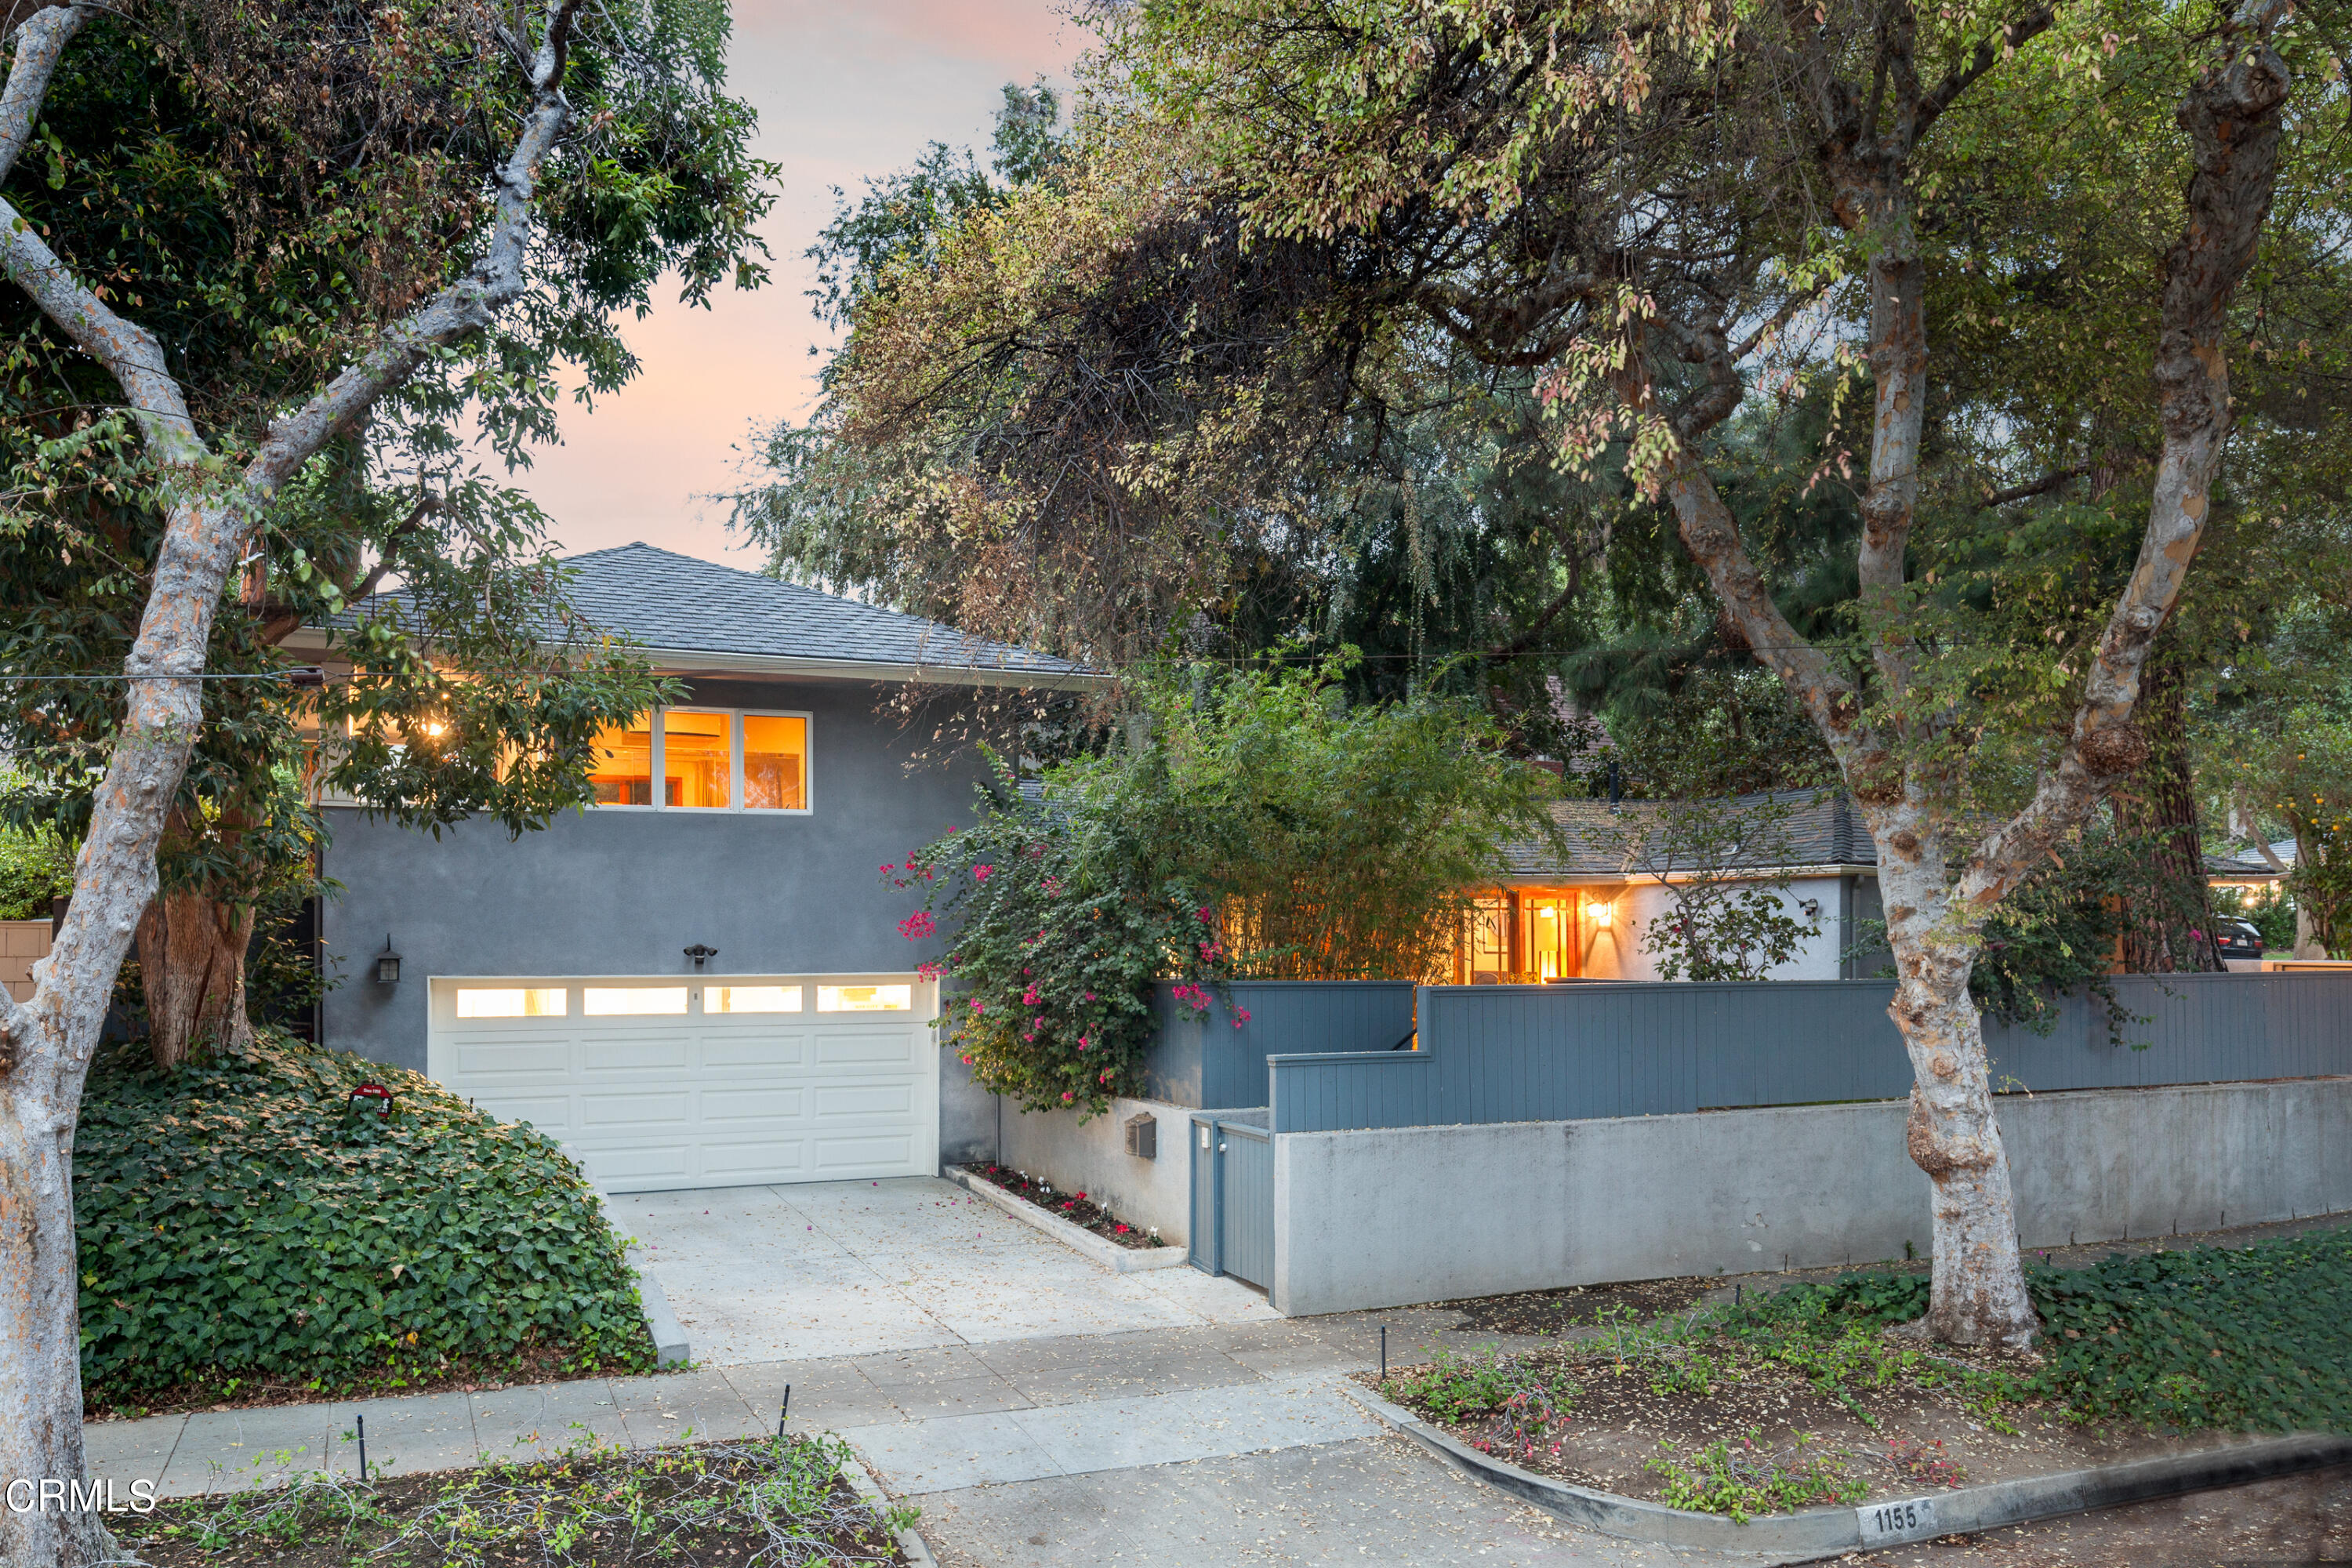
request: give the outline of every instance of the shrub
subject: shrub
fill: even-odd
[[[0,828],[0,920],[12,921],[49,918],[52,900],[71,893],[73,879],[73,851],[54,829],[38,829],[29,832]]]
[[[528,1352],[555,1352],[582,1370],[613,1364],[650,1371],[653,1359],[632,1272],[580,1171],[543,1133],[482,1115],[422,1076],[264,1031],[246,1051],[216,1050],[168,1073],[155,1071],[137,1045],[110,1050],[91,1070],[74,1149],[84,1381],[97,1399],[257,1376],[338,1387],[400,1380],[457,1361],[498,1367]],[[373,1080],[394,1092],[391,1114],[351,1107],[352,1089]]]

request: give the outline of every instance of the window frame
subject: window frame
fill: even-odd
[[[670,711],[721,715],[727,719],[730,759],[730,804],[724,806],[672,806],[658,797],[645,805],[590,801],[585,809],[597,812],[670,812],[694,816],[798,817],[814,816],[814,725],[813,710],[730,707],[719,704],[689,701],[655,706],[646,711],[650,743],[649,768],[655,787],[649,792],[657,797],[666,793],[666,732],[663,719]],[[793,718],[803,722],[803,807],[752,807],[744,803],[745,720],[752,717]]]

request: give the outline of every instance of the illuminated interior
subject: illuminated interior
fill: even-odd
[[[1527,972],[1545,979],[1577,976],[1582,970],[1577,911],[1578,900],[1572,897],[1530,896],[1522,907],[1527,935]]]
[[[688,1011],[688,988],[684,986],[645,987],[609,987],[583,986],[583,1015],[589,1016],[612,1016],[683,1015]]]
[[[663,763],[666,805],[688,808],[724,808],[730,804],[731,792],[730,716],[723,712],[665,710],[662,714]]]
[[[459,988],[457,993],[457,1016],[462,1018],[560,1017],[568,1014],[568,990],[562,987],[535,988]]]
[[[900,1011],[911,1009],[911,985],[901,984],[822,985],[818,987],[818,1012]]]
[[[807,720],[799,717],[743,715],[743,805],[748,809],[800,810],[807,807],[806,768]]]
[[[803,1006],[803,988],[798,985],[751,985],[748,986],[716,986],[706,988],[704,1013],[735,1015],[781,1013],[799,1013]]]
[[[1484,973],[1498,976],[1511,971],[1509,905],[1507,900],[1499,898],[1478,899],[1472,915],[1467,954],[1469,978]]]
[[[600,805],[652,805],[652,737],[647,719],[642,716],[627,726],[609,726],[600,730],[593,742],[591,779],[594,801]]]

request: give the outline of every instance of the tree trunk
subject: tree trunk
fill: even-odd
[[[216,902],[195,889],[159,892],[141,920],[137,933],[137,957],[149,1015],[150,1047],[155,1067],[169,1070],[185,1060],[197,1045],[209,1041],[238,1047],[253,1038],[247,1008],[246,958],[255,925],[252,907]]]
[[[1903,1035],[1915,1074],[1906,1132],[1907,1152],[1931,1183],[1934,1268],[1928,1313],[1912,1329],[1936,1341],[2021,1349],[2031,1342],[2039,1322],[2024,1287],[2009,1166],[1995,1117],[1979,1011],[1971,994],[1973,911],[1951,905],[1943,846],[1932,816],[1914,798],[1864,812],[1877,847],[1888,939],[1897,971],[1897,991],[1888,1011]]]
[[[0,1563],[94,1564],[126,1559],[83,1489],[87,1472],[82,1433],[76,1248],[69,1142],[58,1136],[50,1109],[17,1091],[0,1099],[0,1383],[11,1417],[0,1437],[0,1486],[28,1479],[35,1489],[28,1498],[19,1487],[0,1505]],[[40,1489],[49,1481],[74,1487],[76,1493]]]
[[[2177,646],[2168,638],[2145,668],[2137,712],[2137,724],[2148,743],[2149,758],[2112,798],[2116,822],[2143,869],[2144,883],[2130,900],[2123,931],[2124,968],[2129,973],[2225,972],[2213,939],[2214,919],[2204,863],[2200,818],[2189,766],[2184,664]]]

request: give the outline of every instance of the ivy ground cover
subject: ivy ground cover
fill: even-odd
[[[264,1402],[653,1369],[654,1353],[623,1247],[577,1168],[544,1134],[483,1115],[424,1077],[266,1032],[247,1051],[217,1051],[164,1073],[136,1046],[103,1055],[89,1077],[74,1151],[84,1384],[93,1415],[221,1402]],[[370,1083],[391,1092],[390,1101],[354,1093]]]
[[[1995,1358],[1932,1349],[1891,1330],[1925,1311],[1926,1278],[1867,1272],[1647,1321],[1625,1308],[1604,1310],[1599,1325],[1517,1355],[1448,1356],[1393,1373],[1381,1391],[1477,1448],[1557,1479],[1740,1519],[2137,1458],[2214,1443],[2231,1433],[2352,1429],[2352,1226],[2240,1248],[2202,1247],[2108,1260],[2088,1268],[2029,1271],[2044,1332],[2032,1354]]]

